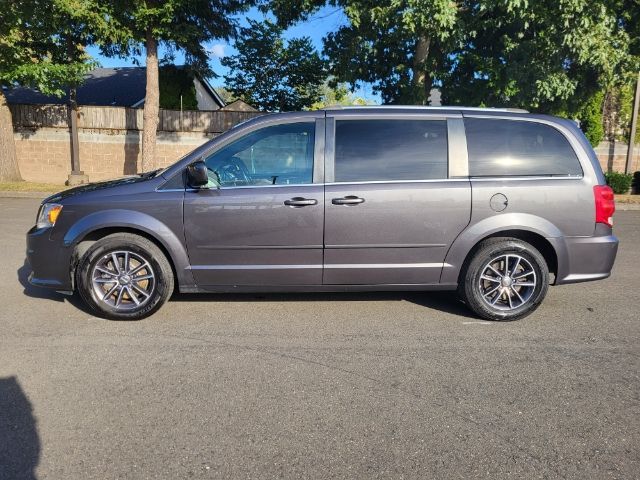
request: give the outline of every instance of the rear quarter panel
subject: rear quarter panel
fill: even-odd
[[[585,238],[595,235],[595,205],[592,187],[603,182],[603,174],[592,150],[575,124],[570,121],[539,115],[531,115],[526,117],[499,116],[502,118],[541,122],[554,127],[562,133],[575,151],[583,171],[582,177],[511,177],[471,178],[472,204],[471,220],[468,227],[456,240],[449,251],[445,261],[450,266],[442,271],[441,283],[457,283],[460,270],[468,254],[482,239],[506,230],[522,230],[536,233],[548,239],[555,250],[558,258],[558,269],[569,270],[567,240],[573,238]],[[491,198],[497,194],[503,194],[507,199],[507,207],[498,213],[491,206]],[[497,116],[472,115],[476,118],[496,118]]]

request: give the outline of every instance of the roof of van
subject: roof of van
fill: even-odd
[[[472,107],[460,106],[434,106],[412,105],[377,105],[355,106],[348,106],[336,105],[334,106],[329,106],[324,108],[324,110],[409,110],[432,111],[481,112],[498,112],[521,113],[529,113],[527,110],[515,108]]]

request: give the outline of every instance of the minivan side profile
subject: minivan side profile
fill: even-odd
[[[548,286],[603,279],[610,275],[619,242],[612,232],[613,197],[592,148],[576,124],[566,119],[511,110],[441,107],[360,107],[265,115],[243,123],[198,148],[168,168],[131,177],[74,188],[49,197],[41,205],[35,226],[27,233],[27,258],[32,269],[30,283],[68,293],[76,291],[97,314],[110,318],[139,319],[156,312],[176,289],[180,292],[267,292],[290,291],[457,290],[462,301],[480,317],[493,320],[516,320],[533,312],[546,296]]]

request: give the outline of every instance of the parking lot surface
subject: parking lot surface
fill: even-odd
[[[2,254],[0,277],[0,478],[76,479],[157,478],[640,478],[640,211],[619,212],[614,220],[621,245],[612,278],[604,281],[551,288],[541,308],[523,321],[492,324],[475,318],[449,294],[427,293],[188,295],[174,297],[157,315],[139,322],[115,322],[92,317],[77,300],[30,287],[26,282],[28,268],[24,266],[25,233],[35,220],[38,200],[1,198],[0,207]]]

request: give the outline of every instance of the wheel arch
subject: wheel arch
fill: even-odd
[[[469,263],[483,242],[491,238],[498,238],[502,237],[519,239],[528,243],[538,250],[545,260],[550,273],[557,276],[558,262],[557,253],[552,245],[546,238],[539,234],[531,231],[516,229],[509,229],[500,231],[486,236],[480,239],[467,254],[458,273],[458,283],[460,283],[460,277],[465,270],[465,266]]]
[[[562,250],[564,242],[557,241],[562,237],[562,232],[554,225],[548,221],[537,216],[525,214],[507,214],[487,218],[469,228],[456,239],[447,253],[440,283],[458,284],[465,265],[470,261],[481,242],[489,238],[504,237],[515,238],[527,242],[539,251],[546,261],[550,273],[554,275],[553,283],[555,283],[560,268],[559,263],[567,252]]]
[[[187,251],[179,237],[168,227],[157,219],[146,214],[124,210],[110,210],[92,214],[82,218],[67,231],[63,240],[65,245],[73,250],[70,272],[73,282],[75,275],[75,271],[78,261],[91,245],[101,238],[114,233],[128,233],[138,235],[154,243],[165,255],[171,266],[177,286],[182,289],[196,286],[189,268],[189,261]]]

